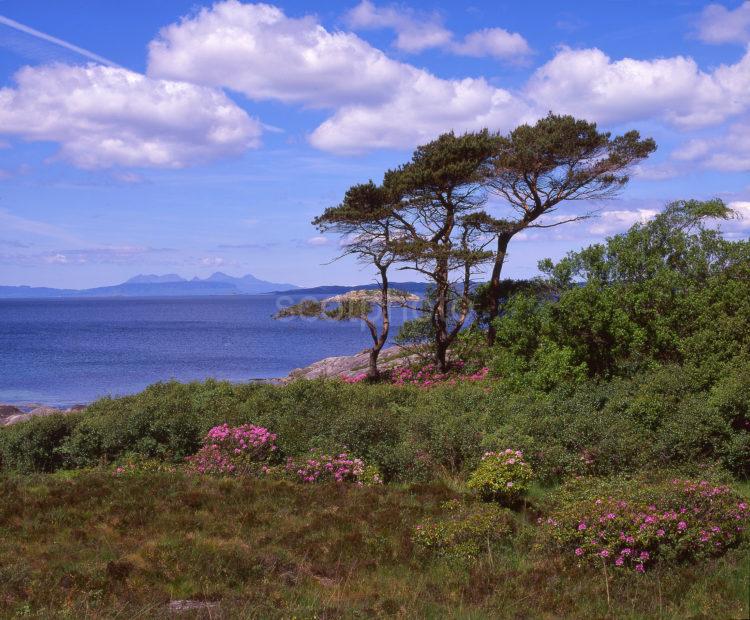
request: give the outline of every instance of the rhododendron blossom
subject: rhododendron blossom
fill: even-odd
[[[291,457],[287,458],[286,471],[303,483],[311,483],[329,481],[340,483],[345,482],[350,482],[361,486],[365,484],[382,484],[382,478],[374,467],[366,465],[362,459],[351,456],[344,451],[337,455],[313,454],[309,457],[296,459]]]
[[[188,457],[187,461],[198,474],[230,474],[249,473],[256,464],[263,463],[278,449],[275,444],[276,436],[266,428],[247,424],[236,427],[232,427],[225,423],[210,429],[205,438],[201,449],[194,456]]]
[[[545,522],[554,540],[574,551],[575,556],[582,560],[588,560],[595,555],[619,568],[629,568],[641,573],[659,558],[693,559],[722,553],[724,549],[738,544],[749,515],[747,502],[738,501],[729,487],[711,485],[705,481],[673,480],[671,489],[664,490],[664,497],[660,504],[641,504],[624,501],[615,497],[594,500],[587,504],[583,500],[567,513],[548,518]],[[691,513],[691,518],[681,519],[680,514]],[[586,524],[599,523],[598,528],[591,528]],[[725,526],[729,523],[733,524],[732,529]]]

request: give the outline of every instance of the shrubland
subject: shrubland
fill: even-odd
[[[731,215],[720,201],[671,203],[656,219],[555,262],[544,261],[539,280],[507,286],[499,318],[483,313],[483,290],[476,291],[475,324],[458,335],[445,371],[432,366],[397,370],[374,381],[298,380],[285,385],[163,382],[130,397],[101,399],[79,413],[35,418],[0,430],[0,613],[44,617],[161,616],[170,600],[209,601],[219,606],[195,612],[224,617],[605,617],[747,617],[748,478],[750,460],[750,243],[725,239],[708,224]],[[423,322],[405,328],[423,347],[430,335]],[[486,345],[485,330],[492,320],[494,344]]]

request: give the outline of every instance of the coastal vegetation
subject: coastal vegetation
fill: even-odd
[[[379,186],[371,181],[351,186],[340,205],[329,208],[312,222],[322,233],[333,232],[342,236],[343,256],[351,255],[375,270],[380,287],[381,330],[379,339],[373,323],[369,323],[374,342],[368,379],[377,379],[377,357],[389,332],[389,295],[388,272],[392,267],[416,272],[431,284],[431,293],[419,308],[429,326],[432,354],[440,373],[448,368],[448,350],[459,335],[472,311],[472,279],[491,263],[490,279],[483,289],[482,305],[488,316],[487,343],[492,347],[504,289],[501,274],[512,238],[530,228],[545,229],[581,220],[592,214],[572,212],[571,205],[615,197],[629,180],[627,172],[657,149],[654,141],[633,130],[613,138],[609,132],[599,132],[595,123],[550,113],[533,125],[523,124],[505,136],[485,130],[459,135],[449,132],[415,150],[411,160],[398,168],[386,171]],[[497,218],[485,208],[491,200],[507,215]],[[549,216],[565,205],[564,216]]]
[[[388,267],[406,259],[434,281],[423,316],[405,327],[402,338],[431,359],[391,369],[287,384],[159,383],[129,397],[100,399],[78,413],[41,417],[0,429],[0,586],[0,615],[48,617],[160,617],[176,604],[201,617],[665,617],[748,617],[750,432],[750,241],[723,237],[715,225],[735,216],[720,200],[670,202],[654,219],[559,259],[542,261],[538,278],[524,282],[501,280],[473,287],[474,269],[486,260],[501,270],[510,230],[531,226],[557,202],[514,224],[480,217],[476,175],[499,142],[512,163],[525,152],[535,161],[550,134],[550,161],[581,182],[567,198],[612,192],[626,181],[625,168],[654,149],[633,132],[614,139],[572,119],[551,116],[504,139],[485,133],[444,137],[418,150],[413,161],[376,184],[350,189],[343,204],[320,218],[319,225],[359,234],[347,249],[364,258],[374,250],[382,263],[381,291],[298,307],[289,314],[369,321],[373,306],[389,307]],[[563,146],[580,138],[596,162],[581,170]],[[437,207],[441,175],[449,175],[454,214]],[[407,183],[394,209],[389,183]],[[388,325],[387,321],[371,329],[376,349]],[[496,188],[512,188],[514,180],[492,176]],[[481,248],[480,235],[499,245],[491,253]],[[424,233],[432,224],[440,234],[431,242]],[[549,134],[549,126],[576,131]]]

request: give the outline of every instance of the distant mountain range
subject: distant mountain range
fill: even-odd
[[[261,280],[249,274],[241,277],[233,277],[217,271],[207,278],[187,280],[176,274],[158,275],[138,275],[121,284],[80,290],[22,286],[0,286],[0,298],[62,298],[85,297],[142,297],[262,294],[281,290],[296,291],[295,285],[284,283],[277,283]]]
[[[355,286],[345,286],[333,285],[308,288],[299,288],[292,284],[268,282],[257,278],[249,274],[241,277],[233,277],[219,271],[204,279],[195,278],[188,280],[176,274],[155,275],[151,274],[141,274],[131,278],[122,284],[85,289],[59,289],[44,287],[14,286],[0,286],[0,299],[108,297],[164,297],[226,295],[243,295],[272,293],[294,295],[335,295],[358,289],[375,289],[379,286],[373,283]],[[418,282],[393,282],[390,287],[416,294],[423,295],[428,285]]]

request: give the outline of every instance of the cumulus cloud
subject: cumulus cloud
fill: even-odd
[[[150,78],[126,69],[92,64],[81,66],[55,64],[46,66],[22,68],[15,76],[16,88],[0,88],[0,133],[15,135],[29,141],[51,141],[60,143],[59,156],[81,168],[91,169],[115,166],[181,168],[193,164],[240,153],[259,144],[261,126],[219,90],[181,82]]]
[[[378,148],[410,148],[447,130],[466,131],[487,126],[504,132],[521,122],[533,121],[549,111],[572,114],[609,125],[655,119],[685,129],[717,124],[745,112],[750,106],[750,50],[736,64],[722,65],[709,72],[701,70],[692,58],[681,56],[647,60],[610,58],[600,50],[561,48],[551,60],[536,70],[522,89],[513,91],[492,86],[484,78],[444,79],[407,63],[396,61],[351,32],[328,31],[314,17],[290,18],[275,6],[225,0],[164,28],[149,47],[148,73],[151,77],[186,81],[236,90],[253,100],[273,100],[331,110],[331,115],[310,133],[309,140],[316,148],[341,153],[353,153]],[[406,33],[409,20],[418,21],[413,13],[363,1],[349,15],[348,20],[359,27],[390,27]],[[456,50],[472,55],[492,46],[497,52],[522,49],[524,40],[499,29],[490,29],[471,34],[462,42],[450,41]],[[438,23],[423,18],[424,25]]]
[[[418,13],[408,8],[392,5],[379,7],[369,0],[363,0],[346,14],[345,21],[353,30],[360,30],[389,28],[396,32],[395,47],[408,52],[419,52],[429,48],[440,48],[459,55],[479,57],[489,56],[497,58],[517,60],[525,57],[532,52],[525,39],[519,33],[511,33],[501,28],[488,28],[470,33],[461,41],[456,41],[454,33],[444,27],[439,15]]]
[[[329,32],[310,17],[289,18],[278,8],[266,5],[241,4],[235,0],[229,0],[163,29],[158,38],[150,44],[148,75],[232,88],[255,100],[272,99],[334,110],[334,114],[314,131],[310,138],[315,147],[338,152],[353,152],[376,148],[410,147],[449,129],[466,130],[489,126],[500,129],[510,128],[520,120],[528,108],[508,91],[494,87],[483,79],[446,80],[411,65],[393,60],[352,33]]]
[[[375,148],[408,148],[431,139],[441,132],[449,130],[463,131],[491,127],[495,129],[509,129],[523,119],[528,110],[524,104],[507,91],[493,87],[483,79],[443,80],[425,72],[416,72],[411,83],[394,94],[391,100],[376,106],[363,104],[342,107],[311,133],[310,140],[315,147],[336,152],[354,152]]]
[[[278,8],[262,4],[242,4],[234,0],[229,0],[201,10],[195,16],[163,28],[158,38],[149,44],[148,74],[155,77],[190,81],[194,83],[226,87],[238,91],[255,100],[276,100],[301,103],[313,107],[329,107],[364,101],[383,101],[403,78],[403,66],[351,33],[327,31],[311,17],[289,18]]]
[[[508,58],[521,60],[527,57],[532,51],[524,37],[517,33],[512,33],[500,28],[488,28],[470,33],[460,42],[455,42],[451,47],[453,52],[460,55],[478,57],[489,56],[499,58]]]
[[[591,233],[597,235],[610,235],[625,231],[633,225],[637,223],[644,223],[658,214],[658,210],[640,208],[636,210],[611,210],[602,212],[600,216],[596,219],[591,221],[587,229]]]
[[[735,9],[731,10],[720,4],[712,4],[705,7],[699,19],[698,28],[698,37],[705,42],[714,44],[729,43],[745,43],[750,42],[750,1],[746,0]]]
[[[750,172],[750,119],[746,119],[734,124],[721,136],[714,138],[693,139],[688,141],[673,153],[672,158],[683,161],[697,162],[701,167],[728,172]]]
[[[418,15],[413,11],[396,6],[379,7],[369,0],[363,0],[346,14],[345,21],[352,29],[359,30],[389,28],[394,30],[397,35],[394,45],[399,49],[409,52],[419,52],[429,48],[442,47],[451,43],[453,34],[443,26],[438,16],[434,14],[428,15]]]
[[[716,124],[750,107],[750,51],[746,52],[737,64],[720,66],[710,73],[701,72],[694,59],[682,56],[649,60],[639,60],[628,58],[614,61],[600,50],[562,48],[554,58],[534,72],[526,87],[526,94],[539,107],[572,114],[606,123],[616,123],[651,118],[660,119],[683,128],[690,128]]]

